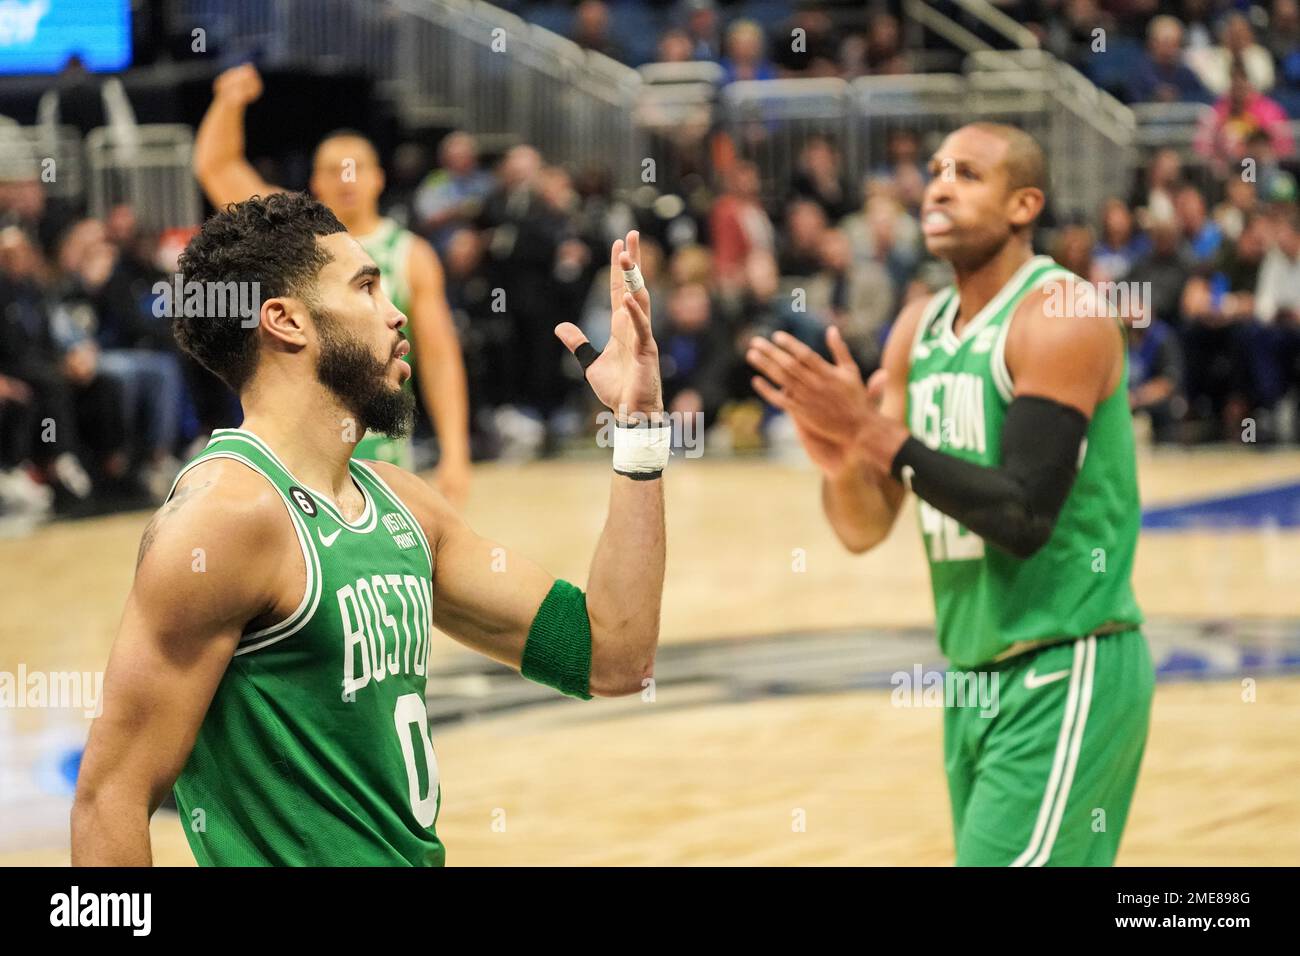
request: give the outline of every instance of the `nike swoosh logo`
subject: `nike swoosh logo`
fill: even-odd
[[[1069,669],[1042,675],[1036,675],[1032,669],[1025,674],[1024,685],[1027,689],[1035,689],[1058,680],[1067,676],[1071,673]]]
[[[337,529],[332,533],[328,535],[323,534],[318,527],[317,530],[318,538],[323,546],[327,548],[330,548],[341,532],[341,528]]]

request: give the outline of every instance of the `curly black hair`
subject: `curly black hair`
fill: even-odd
[[[259,291],[257,305],[273,297],[290,296],[315,303],[315,285],[319,272],[331,259],[315,238],[347,231],[328,207],[304,193],[288,192],[233,203],[206,221],[179,259],[179,267],[185,283],[257,282]],[[173,332],[180,347],[238,392],[253,374],[258,362],[258,339],[254,329],[243,326],[241,316],[188,316],[179,308],[173,322]]]

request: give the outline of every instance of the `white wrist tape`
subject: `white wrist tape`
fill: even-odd
[[[671,450],[672,428],[670,423],[637,427],[615,427],[613,431],[613,468],[617,473],[631,477],[657,477],[667,465]]]
[[[638,265],[634,264],[633,268],[629,270],[623,270],[625,281],[626,291],[630,293],[635,293],[643,288],[644,284],[641,272]]]

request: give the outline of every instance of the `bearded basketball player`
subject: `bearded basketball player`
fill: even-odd
[[[591,564],[586,593],[474,533],[434,488],[393,464],[357,461],[340,434],[350,418],[379,433],[401,434],[413,412],[402,314],[383,293],[375,263],[327,207],[300,193],[279,193],[238,203],[207,221],[181,259],[187,282],[259,282],[263,297],[256,327],[214,317],[179,317],[174,324],[180,345],[237,391],[247,413],[242,428],[216,432],[207,448],[183,469],[167,501],[143,533],[136,574],[106,672],[102,716],[94,724],[81,766],[72,816],[72,862],[97,866],[151,863],[149,819],[172,788],[190,846],[201,865],[441,865],[445,854],[435,829],[441,789],[425,711],[426,664],[433,627],[530,678],[582,699],[639,692],[652,671],[657,644],[665,548],[661,475],[669,445],[648,296],[640,281],[638,233],[614,243],[611,255],[611,339],[599,356],[576,327],[565,322],[555,332],[580,359],[594,393],[618,412],[608,515]]]
[[[844,546],[862,553],[886,539],[909,489],[919,497],[919,523],[931,571],[939,643],[953,670],[997,681],[1000,700],[996,711],[946,702],[944,742],[958,865],[1110,865],[1117,853],[1146,742],[1154,674],[1130,582],[1140,516],[1121,324],[1103,307],[1072,308],[1076,278],[1031,248],[1032,232],[1047,194],[1045,155],[1031,137],[1012,127],[978,122],[949,135],[934,155],[922,209],[922,228],[929,253],[952,263],[956,284],[903,310],[892,330],[881,367],[866,388],[838,330],[827,333],[833,364],[786,334],[752,341],[747,358],[760,373],[753,385],[766,400],[789,414],[807,452],[823,473],[823,510]]]
[[[434,425],[441,451],[434,484],[455,506],[463,505],[470,481],[467,381],[461,350],[444,291],[443,269],[431,244],[379,213],[379,200],[384,188],[384,174],[374,145],[360,133],[342,130],[323,139],[314,153],[310,192],[329,207],[379,267],[385,294],[410,320],[403,332],[413,343],[406,360],[414,364],[423,404]],[[220,210],[227,204],[282,190],[264,181],[244,156],[244,115],[248,105],[260,98],[263,83],[255,67],[246,63],[223,72],[214,83],[214,99],[197,131],[194,155],[194,172],[213,206]],[[356,457],[386,461],[410,469],[410,443],[370,432],[357,445]]]

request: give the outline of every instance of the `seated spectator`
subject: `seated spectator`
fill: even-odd
[[[1265,44],[1273,57],[1278,82],[1294,88],[1300,88],[1300,4],[1295,0],[1274,0],[1272,7]]]
[[[45,266],[30,239],[15,227],[0,233],[0,375],[7,381],[0,403],[4,405],[4,446],[0,466],[8,472],[23,465],[32,465],[54,491],[53,504],[59,510],[73,510],[89,499],[93,490],[103,497],[127,491],[128,469],[126,425],[119,386],[99,369],[99,351],[92,342],[65,349],[57,339],[48,307]]]
[[[1255,316],[1263,324],[1285,323],[1289,325],[1300,324],[1300,212],[1292,205],[1279,210],[1274,216],[1273,243],[1263,258],[1255,291]]]
[[[855,263],[879,263],[889,277],[891,285],[891,301],[896,305],[900,304],[903,291],[916,269],[924,252],[921,232],[918,221],[904,209],[887,183],[868,179],[866,189],[867,197],[862,209],[843,220],[840,226],[848,237]]]
[[[1094,245],[1094,237],[1091,228],[1087,224],[1078,223],[1065,226],[1058,231],[1053,245],[1052,254],[1057,263],[1087,281],[1093,281],[1092,253]]]
[[[825,11],[816,9],[797,10],[792,17],[778,25],[772,32],[770,46],[773,51],[773,60],[781,77],[822,77],[838,75],[835,31],[830,17]]]
[[[581,48],[602,54],[620,62],[626,62],[626,52],[610,35],[610,19],[609,10],[603,0],[583,0],[575,7],[573,32],[569,38]]]
[[[185,398],[183,377],[166,320],[152,317],[152,297],[136,299],[123,285],[120,253],[107,239],[101,222],[86,218],[66,233],[58,249],[59,280],[53,322],[63,347],[71,352],[89,343],[98,349],[97,365],[108,376],[117,381],[122,391],[126,433],[134,439],[133,465],[142,468],[142,478],[155,500],[163,499],[181,463],[173,456],[180,436],[181,416]],[[143,421],[143,434],[134,426]]]
[[[1175,192],[1175,216],[1188,253],[1192,260],[1198,264],[1211,261],[1217,254],[1223,237],[1218,225],[1208,216],[1204,195],[1196,186],[1190,183],[1182,183]]]
[[[661,34],[656,47],[656,63],[674,63],[689,62],[695,59],[693,46],[689,34],[683,29],[679,27],[672,27]]]
[[[1181,23],[1173,16],[1161,15],[1152,19],[1149,25],[1147,50],[1136,66],[1126,91],[1129,102],[1138,103],[1145,102],[1210,101],[1210,95],[1198,77],[1184,62],[1182,46],[1183,30]]]
[[[760,201],[760,181],[757,167],[748,161],[737,161],[725,176],[726,188],[713,204],[708,221],[717,280],[725,292],[729,288],[739,288],[743,281],[743,272],[747,258],[754,249],[774,250],[775,244],[775,230]]]
[[[1166,442],[1176,439],[1176,429],[1186,410],[1186,400],[1183,394],[1184,372],[1182,352],[1177,335],[1169,325],[1149,315],[1142,307],[1141,298],[1138,296],[1124,322],[1129,326],[1128,345],[1128,387],[1130,407],[1135,416],[1143,415],[1149,418],[1154,442]]]
[[[820,266],[822,238],[828,227],[827,217],[818,204],[809,200],[794,200],[787,205],[785,228],[778,244],[778,261],[782,277],[807,277],[816,272]]]
[[[1151,282],[1154,317],[1164,319],[1172,324],[1178,322],[1180,314],[1179,303],[1184,286],[1195,265],[1181,241],[1177,222],[1170,219],[1154,221],[1148,230],[1152,245],[1151,251],[1136,262],[1128,275],[1128,282]]]
[[[732,23],[726,34],[726,55],[721,62],[724,71],[723,86],[738,81],[775,79],[776,70],[766,58],[766,38],[761,27],[753,20],[741,19]]]
[[[1189,404],[1189,413],[1194,419],[1208,421],[1214,439],[1239,439],[1241,421],[1254,405],[1248,330],[1250,323],[1222,310],[1222,298],[1205,275],[1194,274],[1185,282],[1180,299],[1180,334],[1186,357],[1186,392]]]
[[[1272,89],[1275,81],[1273,57],[1265,47],[1255,42],[1254,32],[1247,18],[1241,12],[1228,13],[1221,23],[1221,43],[1217,46],[1189,52],[1186,57],[1187,63],[1196,73],[1205,88],[1215,96],[1223,96],[1228,92],[1232,81],[1231,71],[1239,62],[1244,68],[1252,86],[1257,90],[1266,91]]]
[[[485,199],[492,191],[495,183],[491,174],[479,168],[477,143],[471,135],[462,131],[454,131],[446,135],[439,145],[439,169],[432,171],[419,186],[414,199],[414,210],[418,224],[416,228],[431,241],[440,254],[445,252],[447,242],[454,232],[471,224],[478,216]]]
[[[1149,238],[1136,230],[1134,217],[1127,203],[1114,196],[1103,204],[1099,239],[1092,252],[1094,267],[1101,281],[1119,281],[1125,278],[1136,262],[1150,251],[1151,245]]]
[[[1273,227],[1271,218],[1258,213],[1253,213],[1247,218],[1237,241],[1224,243],[1215,262],[1211,283],[1221,289],[1224,295],[1223,311],[1234,318],[1250,319],[1255,315],[1254,297],[1265,256],[1272,246]]]
[[[791,199],[808,199],[817,203],[831,222],[835,222],[854,211],[859,203],[846,183],[843,173],[841,155],[838,149],[826,135],[814,134],[805,143],[799,154],[791,185]]]
[[[871,171],[870,178],[887,180],[895,196],[912,215],[918,214],[924,190],[930,179],[926,162],[922,157],[919,135],[915,130],[904,128],[894,128],[889,131],[886,140],[886,162]]]
[[[720,25],[715,0],[685,0],[683,6],[685,13],[685,28],[692,44],[693,59],[716,62],[722,60],[722,47]]]
[[[1287,115],[1278,103],[1254,89],[1243,66],[1233,66],[1230,91],[1214,104],[1213,112],[1206,116],[1199,127],[1194,145],[1195,150],[1209,161],[1212,169],[1219,178],[1241,175],[1249,142],[1260,143],[1259,133],[1268,138],[1273,157],[1285,159],[1292,156],[1294,148]]]
[[[1259,191],[1256,183],[1237,176],[1230,176],[1225,183],[1225,193],[1223,201],[1214,209],[1213,216],[1223,233],[1225,239],[1236,241],[1241,235],[1250,217],[1256,213],[1259,207]]]
[[[858,260],[853,257],[850,239],[842,230],[828,229],[823,234],[820,245],[820,267],[807,283],[808,314],[819,319],[809,345],[826,357],[825,330],[832,324],[838,327],[864,374],[868,375],[880,365],[883,331],[894,316],[894,294],[889,275],[880,262],[873,259]]]
[[[1134,196],[1131,205],[1136,208],[1138,221],[1142,228],[1149,229],[1152,222],[1173,220],[1174,214],[1173,191],[1182,179],[1182,160],[1177,150],[1171,147],[1159,149],[1148,163],[1144,173],[1145,183]]]
[[[675,287],[665,304],[667,321],[659,343],[664,405],[668,412],[683,415],[703,414],[706,428],[711,425],[726,396],[725,388],[735,356],[730,340],[722,326],[713,319],[708,289],[698,282]]]
[[[867,70],[872,75],[898,75],[914,72],[903,44],[900,24],[898,18],[887,12],[877,12],[871,16],[868,27],[865,57]]]
[[[1097,37],[1096,30],[1103,30],[1102,36],[1113,34],[1115,24],[1111,15],[1102,9],[1097,0],[1066,0],[1062,14],[1049,19],[1044,46],[1059,58],[1082,72],[1093,57],[1101,54],[1095,54],[1093,50]]]

